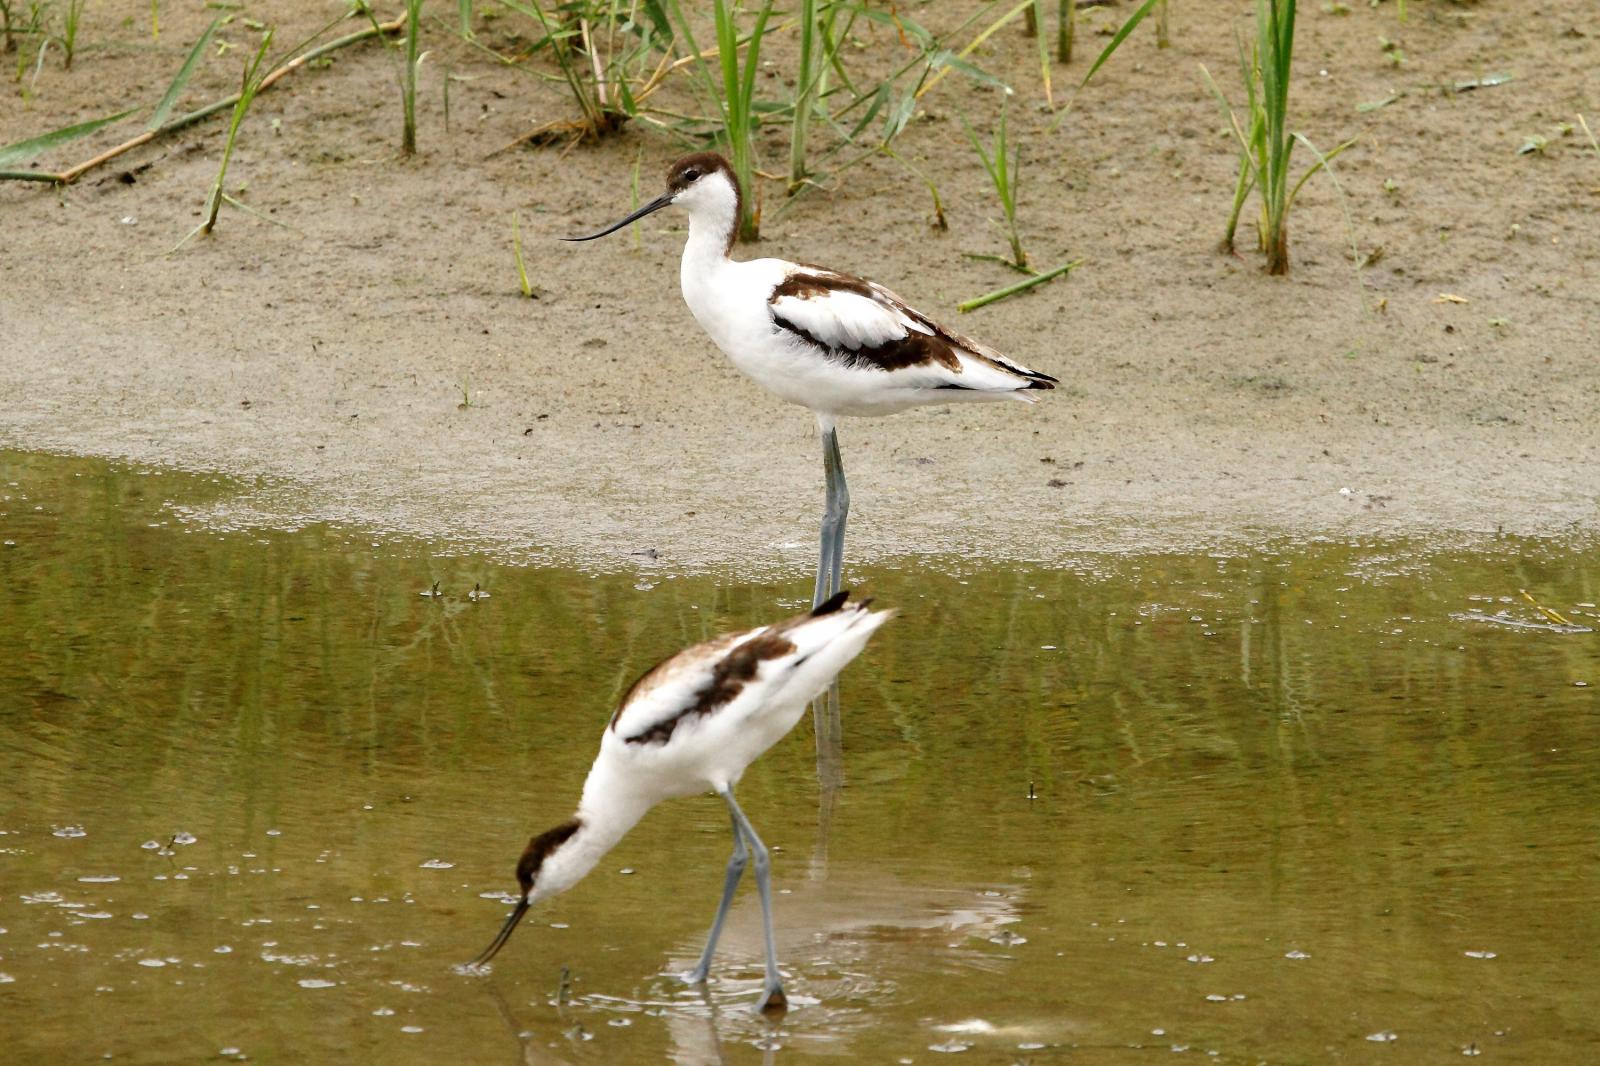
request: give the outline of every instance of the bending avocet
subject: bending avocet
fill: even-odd
[[[868,611],[868,601],[849,603],[843,591],[806,614],[743,632],[725,635],[676,653],[644,674],[629,690],[606,729],[575,814],[563,824],[531,838],[516,867],[521,894],[497,936],[472,964],[479,967],[497,955],[531,905],[575,886],[654,805],[666,799],[712,790],[724,800],[731,816],[734,844],[720,902],[699,964],[685,976],[692,984],[704,981],[737,885],[752,855],[765,931],[765,980],[758,1010],[786,1006],[774,946],[768,852],[732,794],[747,766],[791,730],[810,701],[828,687],[893,611]]]
[[[843,543],[849,500],[835,429],[837,417],[885,415],[918,405],[1009,399],[1034,402],[1033,390],[1051,389],[1057,379],[1015,363],[991,348],[939,325],[881,285],[848,274],[772,258],[736,262],[731,257],[742,194],[728,162],[710,152],[686,156],[670,166],[667,192],[599,233],[567,240],[584,241],[599,238],[664,207],[677,203],[689,211],[690,229],[681,264],[681,289],[693,316],[735,365],[771,393],[814,411],[822,438],[826,499],[813,604],[820,604],[839,589],[842,579]]]

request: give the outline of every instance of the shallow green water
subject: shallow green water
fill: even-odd
[[[1600,560],[1549,546],[1508,542],[1489,554],[1389,545],[1316,544],[1238,555],[1092,560],[1076,572],[873,570],[851,580],[902,613],[843,679],[843,787],[823,793],[809,723],[750,770],[740,800],[776,854],[781,953],[794,1009],[773,1025],[750,1011],[761,973],[753,899],[742,896],[708,995],[678,985],[711,919],[729,842],[720,803],[694,799],[660,807],[579,887],[532,918],[487,978],[453,971],[493,935],[526,837],[568,814],[615,697],[653,660],[690,641],[797,609],[808,576],[782,586],[529,570],[331,530],[209,533],[172,509],[227,498],[215,480],[0,452],[0,780],[0,1032],[8,1061],[194,1061],[239,1053],[257,1061],[575,1062],[944,1061],[1143,1062],[1160,1053],[1224,1062],[1454,1061],[1465,1048],[1502,1062],[1595,1062],[1600,1049],[1600,635],[1547,628],[1520,588],[1579,625],[1600,625]]]

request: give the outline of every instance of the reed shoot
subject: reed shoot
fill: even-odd
[[[404,43],[403,94],[403,120],[402,153],[408,156],[416,153],[416,76],[419,52],[420,17],[423,0],[406,0],[406,29]]]
[[[67,0],[62,19],[62,31],[59,38],[65,55],[64,66],[68,71],[72,68],[83,10],[87,0]]]
[[[1012,149],[1009,141],[1007,120],[1008,98],[1003,95],[1000,116],[991,145],[987,150],[969,124],[963,118],[963,125],[969,140],[981,160],[994,188],[1001,207],[1004,220],[1002,231],[1008,241],[1011,252],[1011,265],[1020,270],[1029,271],[1028,258],[1022,244],[1016,221],[1017,196],[1021,146]]]
[[[1223,249],[1231,251],[1235,229],[1242,207],[1252,188],[1258,192],[1261,206],[1258,238],[1267,259],[1267,274],[1283,275],[1289,271],[1288,218],[1293,202],[1306,180],[1354,142],[1347,141],[1321,157],[1292,185],[1290,179],[1292,156],[1297,137],[1288,126],[1288,104],[1296,10],[1295,0],[1256,0],[1256,37],[1249,50],[1240,46],[1240,68],[1246,91],[1245,116],[1243,123],[1203,65],[1201,70],[1220,105],[1239,146],[1239,169],[1233,205],[1223,240]]]
[[[239,96],[232,113],[221,162],[209,196],[206,217],[199,228],[200,233],[209,235],[214,229],[223,199],[226,174],[237,140],[238,132],[261,85],[261,68],[275,31],[269,28],[263,35],[260,45],[252,58],[244,65]]]
[[[791,130],[789,185],[791,191],[799,187],[807,175],[805,160],[808,127],[818,88],[819,79],[824,69],[818,47],[819,26],[816,0],[799,0],[799,55],[794,108]]]
[[[520,290],[524,298],[532,298],[532,288],[526,270],[523,257],[520,234],[520,224],[518,215],[513,212],[512,223],[513,247],[515,263],[518,273]]]

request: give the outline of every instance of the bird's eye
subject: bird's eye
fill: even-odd
[[[696,180],[701,176],[701,172],[697,169],[691,168],[685,171],[684,176],[686,180],[691,182]]]

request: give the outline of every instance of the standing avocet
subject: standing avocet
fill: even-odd
[[[848,592],[841,592],[806,614],[743,632],[724,635],[681,651],[658,664],[636,681],[609,722],[574,816],[530,840],[515,870],[522,893],[500,931],[472,965],[480,966],[496,956],[531,905],[573,887],[657,802],[709,790],[722,797],[731,814],[734,842],[723,893],[702,957],[685,980],[703,983],[737,885],[752,854],[765,931],[765,980],[758,1010],[786,1006],[774,948],[768,852],[732,794],[747,766],[790,731],[810,701],[828,687],[893,611],[868,611],[868,601],[847,602]]]
[[[822,438],[826,499],[813,604],[819,604],[839,589],[842,581],[843,542],[849,499],[834,426],[837,416],[881,416],[919,405],[1007,399],[1035,402],[1031,390],[1051,389],[1056,379],[1013,362],[991,348],[939,325],[881,285],[847,274],[773,258],[739,261],[730,259],[740,212],[741,190],[727,161],[709,151],[681,158],[670,167],[667,192],[611,226],[576,241],[597,239],[666,206],[677,204],[689,210],[690,228],[681,264],[681,291],[696,320],[735,365],[771,393],[814,411]]]

